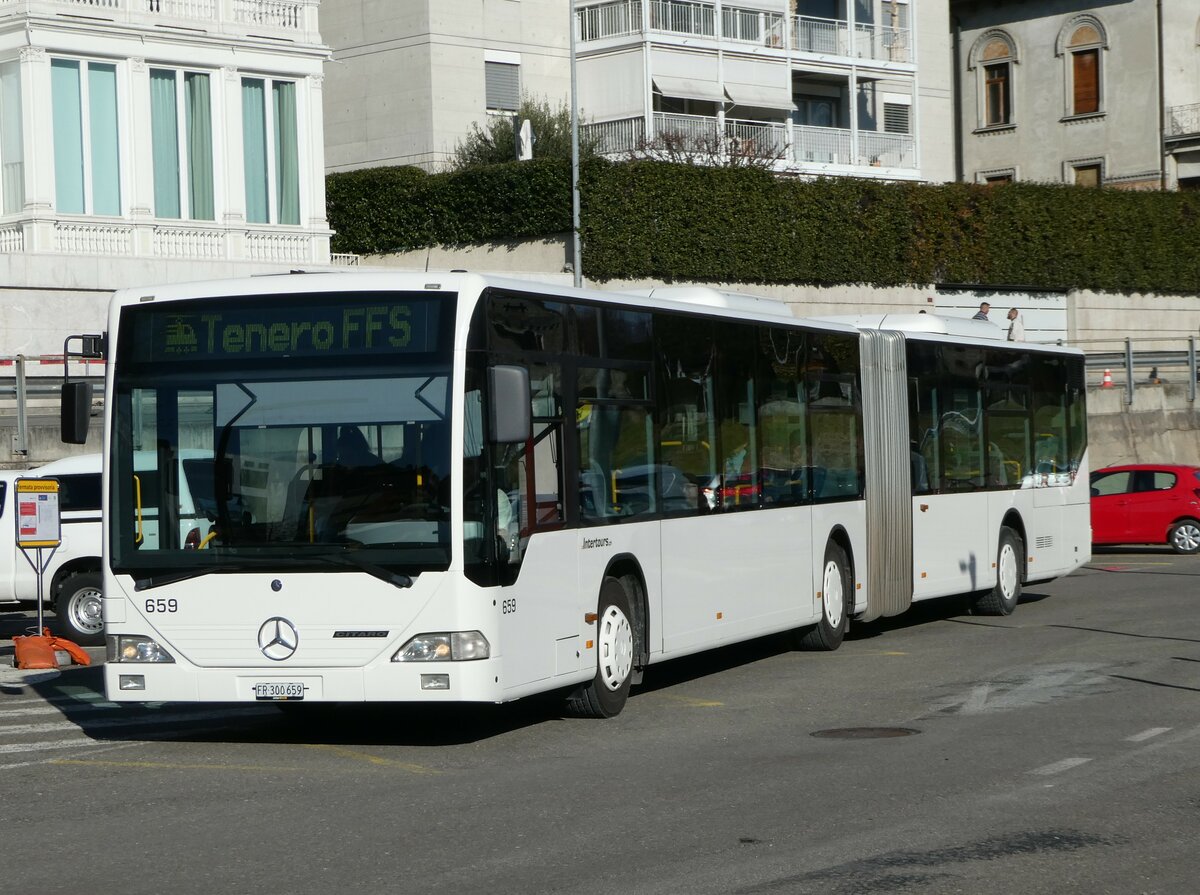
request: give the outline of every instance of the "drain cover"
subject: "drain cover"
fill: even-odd
[[[899,727],[855,727],[851,728],[839,728],[820,730],[812,733],[811,736],[821,738],[850,739],[887,738],[904,737],[920,733],[918,729]]]

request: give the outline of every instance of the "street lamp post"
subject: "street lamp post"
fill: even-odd
[[[573,242],[573,279],[575,287],[582,287],[580,228],[579,156],[576,44],[576,29],[574,0],[568,0],[569,24],[570,85],[571,99],[570,105],[571,125],[572,238]]]

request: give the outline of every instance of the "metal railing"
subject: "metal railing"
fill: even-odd
[[[852,30],[848,20],[798,15],[788,16],[778,13],[735,6],[724,6],[718,18],[714,4],[692,0],[611,0],[611,2],[580,7],[577,12],[577,35],[584,42],[643,33],[645,27],[654,32],[690,37],[701,37],[737,43],[746,43],[798,52],[886,62],[911,62],[910,29],[872,23],[856,23]],[[648,23],[643,19],[644,3],[648,4]]]
[[[1188,402],[1195,402],[1200,371],[1197,365],[1196,337],[1188,337],[1185,343],[1179,337],[1158,339],[1138,339],[1136,344],[1184,345],[1184,347],[1142,348],[1136,351],[1134,339],[1124,338],[1122,347],[1116,350],[1088,350],[1084,344],[1078,344],[1087,352],[1085,364],[1088,371],[1089,384],[1124,389],[1126,404],[1133,404],[1135,391],[1138,387],[1157,386],[1182,381],[1186,386]],[[1120,340],[1104,340],[1101,344],[1112,345]]]

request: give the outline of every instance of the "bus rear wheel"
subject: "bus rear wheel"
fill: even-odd
[[[1024,546],[1020,535],[1010,527],[1003,526],[1000,531],[997,559],[997,582],[993,588],[978,595],[974,601],[974,610],[980,614],[1000,616],[1010,615],[1015,609],[1020,598],[1022,586]]]
[[[846,554],[841,546],[832,541],[827,546],[822,570],[821,617],[817,624],[798,632],[796,643],[797,649],[813,651],[833,651],[840,646],[848,629],[848,608],[853,602],[853,577]]]
[[[578,717],[607,718],[617,715],[625,705],[632,681],[635,650],[635,641],[629,595],[621,579],[609,576],[604,579],[600,589],[595,647],[597,655],[597,670],[593,679],[570,694],[567,699],[567,712]]]

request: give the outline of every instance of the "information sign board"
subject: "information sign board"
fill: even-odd
[[[61,541],[59,498],[59,481],[51,478],[18,478],[15,483],[17,510],[16,540],[19,548],[58,547]]]

